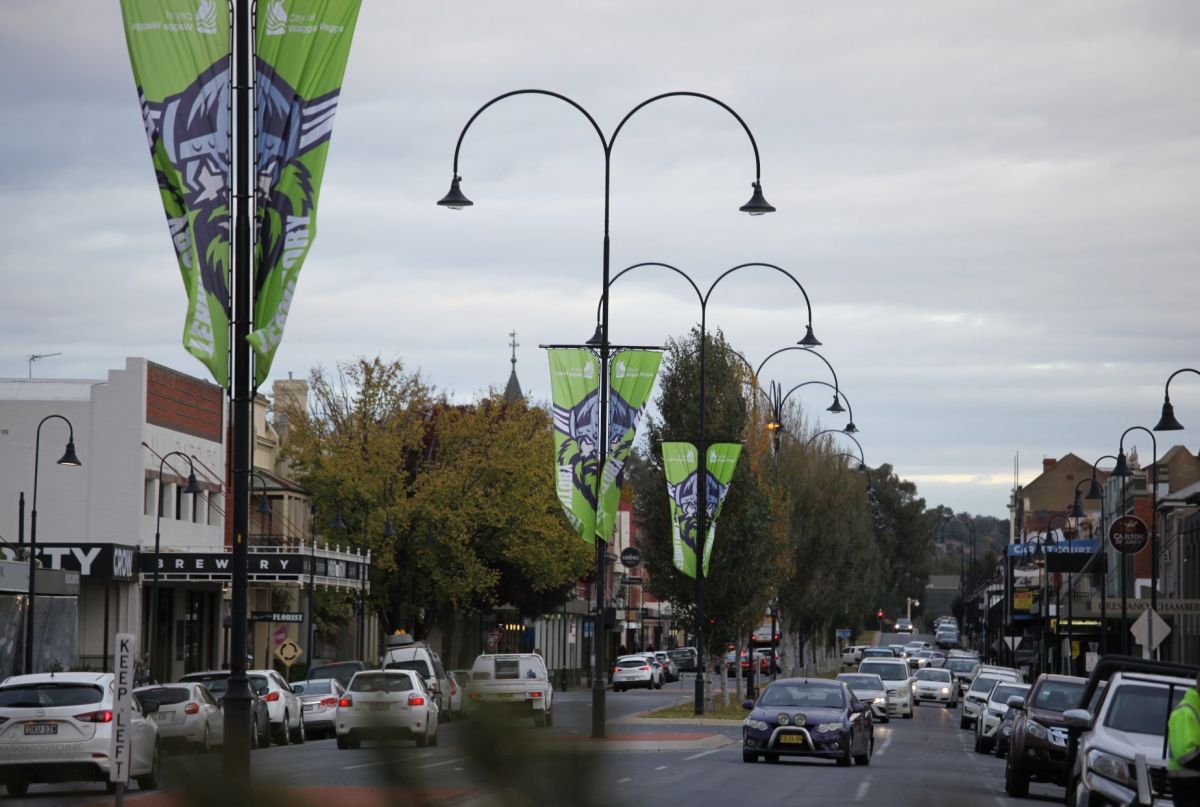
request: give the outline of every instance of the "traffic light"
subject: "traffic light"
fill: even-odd
[[[878,619],[882,619],[884,616],[884,610],[882,609],[878,609],[876,613],[876,615]]]

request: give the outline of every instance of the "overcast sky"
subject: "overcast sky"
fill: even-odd
[[[470,114],[492,96],[521,87],[569,94],[610,131],[631,106],[662,91],[691,90],[715,95],[740,112],[759,142],[765,194],[779,212],[752,219],[736,209],[749,198],[754,165],[746,134],[725,111],[699,100],[673,98],[639,111],[615,143],[612,171],[612,267],[656,260],[676,265],[705,287],[724,269],[753,260],[779,264],[799,277],[812,301],[814,327],[852,405],[868,464],[891,463],[932,504],[1004,516],[1018,453],[1022,483],[1039,473],[1043,456],[1112,454],[1125,427],[1155,423],[1169,372],[1200,363],[1196,308],[1200,287],[1200,8],[1196,2],[755,2],[409,2],[365,0],[351,54],[321,194],[318,236],[305,266],[273,377],[363,355],[397,357],[460,399],[506,382],[509,330],[518,331],[519,379],[535,400],[548,398],[548,371],[539,343],[583,340],[591,334],[601,279],[603,156],[598,139],[575,110],[545,97],[512,98],[486,111],[466,137],[459,172],[475,207],[457,213],[434,206],[448,188],[454,142]],[[137,355],[204,377],[206,371],[180,347],[185,299],[148,157],[117,1],[42,0],[0,5],[0,182],[1,376],[26,377],[30,353],[63,353],[32,364],[35,377],[99,377]],[[750,268],[724,281],[712,297],[708,319],[755,362],[804,336],[803,298],[779,275]],[[699,320],[694,294],[668,272],[639,271],[613,286],[610,335],[624,343],[657,344]],[[1196,451],[1200,384],[1185,375],[1171,388],[1179,419],[1193,428],[1160,437],[1160,450],[1182,441]],[[770,361],[762,377],[788,385],[829,376],[816,359],[790,352]],[[1136,432],[1125,442],[1149,457],[1149,439]],[[802,399],[822,409],[829,395],[815,392]]]

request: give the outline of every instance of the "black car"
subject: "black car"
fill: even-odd
[[[751,711],[743,724],[743,762],[757,762],[760,755],[769,763],[777,762],[780,756],[801,756],[834,759],[839,766],[849,766],[852,761],[860,765],[869,764],[873,749],[873,724],[870,706],[858,700],[844,682],[821,679],[794,678],[777,680],[767,687],[757,702],[745,701],[743,705]]]
[[[680,672],[696,672],[698,665],[698,654],[697,649],[690,647],[667,650],[667,654]]]
[[[267,705],[251,686],[253,724],[254,728],[251,737],[251,748],[269,747],[271,743],[271,735],[268,709]],[[180,678],[180,682],[202,682],[222,706],[226,692],[230,673],[226,671],[210,671],[186,674]]]

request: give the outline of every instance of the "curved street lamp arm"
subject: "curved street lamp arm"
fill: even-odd
[[[1146,427],[1142,426],[1131,426],[1122,433],[1119,443],[1119,453],[1124,453],[1123,446],[1124,437],[1132,431],[1141,430],[1151,437],[1152,443],[1155,458],[1157,458],[1157,443],[1154,433]]]
[[[845,395],[835,386],[826,382],[818,380],[812,380],[798,384],[789,390],[782,398],[780,402],[781,409],[790,395],[802,387],[811,384],[817,384],[826,386],[834,390],[835,394],[840,397],[846,403],[850,422],[854,421],[852,406]]]
[[[1097,471],[1097,467],[1102,460],[1107,459],[1112,459],[1115,463],[1118,458],[1113,455],[1101,455],[1092,465],[1092,478],[1094,479]]]
[[[491,99],[480,107],[468,120],[461,131],[456,143],[453,160],[453,175],[458,178],[459,157],[462,144],[467,132],[474,122],[486,109],[503,100],[514,96],[532,94],[548,96],[563,101],[578,110],[588,121],[599,137],[602,147],[607,155],[611,147],[602,130],[596,121],[586,109],[572,99],[564,95],[551,91],[539,89],[521,89],[504,93]]]
[[[608,283],[609,287],[625,274],[635,269],[645,267],[660,267],[671,271],[685,279],[695,292],[702,309],[705,303],[705,297],[690,276],[677,267],[665,263],[652,261],[634,264],[623,269],[611,278]],[[601,323],[602,310],[608,290],[605,290],[598,301],[597,306],[597,324]]]
[[[813,355],[820,359],[829,369],[833,377],[835,391],[838,391],[839,387],[838,380],[836,372],[828,360],[814,349],[794,345],[778,349],[770,354],[759,364],[753,376],[758,377],[766,363],[775,356],[785,352],[794,350]]]
[[[1172,381],[1179,374],[1187,372],[1193,373],[1200,376],[1200,370],[1189,368],[1182,368],[1173,372],[1168,378],[1165,385],[1164,396],[1165,400],[1169,402],[1169,388]]]
[[[860,442],[850,434],[840,430],[832,429],[826,429],[817,432],[809,438],[805,445],[810,445],[819,437],[826,434],[835,434],[842,435],[849,438],[855,443],[859,450],[859,459],[865,465],[865,458],[862,447]]]
[[[759,262],[750,262],[738,265],[726,270],[715,279],[704,296],[703,304],[706,305],[714,289],[728,275],[741,269],[756,266],[776,270],[790,279],[800,291],[805,300],[808,317],[808,325],[811,326],[812,320],[811,302],[804,287],[792,273],[774,264]]]
[[[673,91],[655,96],[643,101],[633,108],[624,116],[615,129],[606,147],[610,151],[623,127],[638,111],[654,102],[673,97],[691,97],[709,101],[724,109],[732,115],[743,128],[753,149],[755,162],[755,176],[756,182],[761,182],[761,164],[759,152],[756,141],[749,127],[737,112],[720,100],[702,93],[690,91]]]

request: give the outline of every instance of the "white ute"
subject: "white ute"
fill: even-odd
[[[471,680],[468,689],[468,714],[486,706],[504,707],[533,717],[535,726],[542,727],[552,725],[553,691],[543,659],[539,654],[482,654],[477,657],[471,669]]]

